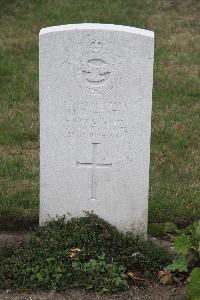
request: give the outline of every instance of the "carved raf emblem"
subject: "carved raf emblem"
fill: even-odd
[[[113,58],[112,57],[108,50],[105,46],[103,42],[97,40],[93,40],[88,42],[87,49],[79,58],[79,63],[77,69],[77,73],[78,77],[81,87],[85,89],[87,93],[92,94],[105,94],[108,90],[112,89],[116,82],[116,70]]]
[[[110,68],[109,64],[104,61],[100,59],[92,59],[87,61],[82,69],[83,78],[87,81],[88,84],[95,87],[101,86],[101,85],[106,83],[109,79],[112,72],[111,68]]]
[[[110,168],[112,167],[112,163],[106,164],[101,164],[96,162],[96,159],[97,145],[101,143],[92,143],[93,148],[92,149],[92,161],[91,163],[85,162],[87,163],[82,163],[78,161],[76,162],[76,166],[78,167],[91,168],[92,172],[91,189],[91,200],[97,200],[96,197],[96,190],[97,184],[95,176],[95,170],[98,168]]]

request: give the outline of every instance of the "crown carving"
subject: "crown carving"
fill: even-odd
[[[91,51],[96,52],[97,52],[101,51],[104,46],[104,43],[102,41],[94,39],[94,40],[89,41],[88,46],[89,47]]]

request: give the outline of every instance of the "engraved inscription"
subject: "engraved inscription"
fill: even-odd
[[[86,101],[86,100],[71,104],[66,105],[65,112],[66,116],[65,120],[66,136],[74,138],[85,137],[85,138],[90,137],[98,138],[99,137],[120,138],[124,138],[128,133],[128,127],[125,121],[124,115],[126,110],[126,106],[125,102],[114,99],[106,100],[108,99],[102,99],[98,102]]]
[[[98,200],[96,199],[96,195],[97,181],[95,175],[95,169],[98,168],[110,168],[112,167],[112,163],[104,164],[97,163],[96,160],[97,145],[101,144],[99,143],[92,143],[93,148],[92,149],[92,161],[91,163],[85,162],[87,163],[82,163],[78,161],[76,163],[76,167],[80,167],[91,168],[92,172],[91,185],[91,196],[90,200]]]

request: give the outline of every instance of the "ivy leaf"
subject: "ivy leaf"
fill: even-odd
[[[200,241],[200,221],[197,221],[196,224],[196,236]]]
[[[166,222],[165,225],[164,229],[164,233],[168,233],[175,232],[177,229],[177,227],[174,223],[170,222]]]
[[[180,235],[176,237],[176,238],[174,242],[174,246],[175,250],[178,254],[182,254],[184,255],[188,254],[190,246],[191,246],[191,243],[189,237],[183,233],[183,234]]]
[[[173,261],[173,263],[167,266],[167,270],[174,272],[176,271],[181,272],[187,272],[188,270],[188,264],[185,256],[180,256],[176,257]]]
[[[198,222],[193,223],[192,239],[193,245],[197,248],[197,252],[200,244],[200,221],[196,221]]]
[[[190,275],[188,279],[187,290],[189,294],[192,298],[193,299],[200,299],[198,298],[200,294],[200,268],[194,268]]]
[[[102,293],[106,293],[110,290],[106,287],[103,287],[101,290]]]

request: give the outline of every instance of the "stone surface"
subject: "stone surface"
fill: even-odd
[[[151,120],[154,43],[153,32],[125,26],[96,24],[79,24],[51,27],[42,29],[40,33],[40,129],[41,161],[40,209],[40,220],[41,224],[50,217],[65,215],[72,216],[83,216],[85,211],[92,211],[124,231],[132,230],[138,233],[146,234],[148,210],[148,197],[149,175]]]

